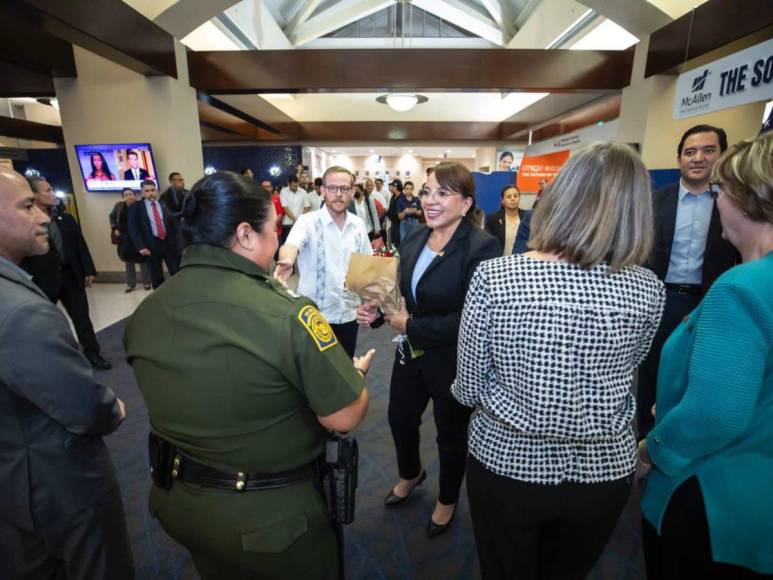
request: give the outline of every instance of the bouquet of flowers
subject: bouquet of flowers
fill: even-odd
[[[379,249],[374,255],[352,254],[349,264],[345,282],[346,288],[360,297],[363,302],[375,302],[384,314],[393,314],[400,311],[399,271],[399,255],[394,247]]]

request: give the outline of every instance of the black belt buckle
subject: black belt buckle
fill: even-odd
[[[701,295],[701,287],[698,285],[667,283],[666,288],[675,292],[679,294],[686,295]]]
[[[159,437],[151,432],[148,439],[150,469],[153,482],[163,490],[168,491],[172,487],[174,480],[178,478],[181,470],[181,457],[175,446]]]

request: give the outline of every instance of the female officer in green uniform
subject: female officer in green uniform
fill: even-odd
[[[186,199],[181,213],[189,241],[180,271],[142,303],[129,322],[124,336],[125,348],[150,414],[153,481],[149,508],[170,536],[188,548],[202,579],[281,578],[339,578],[336,539],[319,486],[316,466],[330,430],[347,431],[357,427],[367,411],[368,397],[363,381],[374,352],[351,362],[327,323],[308,299],[293,297],[266,273],[278,245],[274,227],[276,216],[271,198],[254,182],[229,172],[218,172],[199,181]]]

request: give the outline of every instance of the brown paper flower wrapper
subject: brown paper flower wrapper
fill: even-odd
[[[360,297],[363,302],[375,301],[384,314],[390,315],[399,311],[400,307],[399,274],[399,259],[395,257],[383,257],[352,253],[345,281],[346,288]]]

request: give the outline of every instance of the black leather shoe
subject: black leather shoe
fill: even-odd
[[[438,524],[433,521],[431,515],[427,526],[426,533],[427,537],[430,538],[436,537],[446,531],[451,525],[454,519],[458,507],[455,507],[451,517],[446,524]]]
[[[108,370],[112,368],[111,364],[99,354],[89,354],[91,355],[86,355],[88,360],[93,368],[99,370]]]
[[[418,479],[413,485],[406,496],[402,497],[394,493],[394,489],[392,488],[384,500],[384,505],[390,507],[399,505],[405,502],[411,495],[415,489],[423,483],[427,476],[426,470],[423,469]]]

